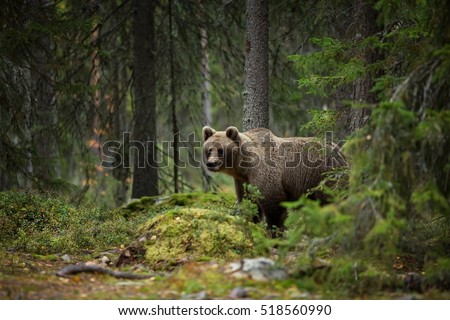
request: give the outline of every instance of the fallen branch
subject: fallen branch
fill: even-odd
[[[91,273],[106,274],[112,276],[116,278],[136,280],[141,279],[147,279],[155,276],[155,274],[138,274],[127,272],[116,271],[105,268],[95,265],[78,264],[80,265],[70,265],[63,268],[57,272],[56,271],[56,275],[62,277],[67,277],[81,273]]]

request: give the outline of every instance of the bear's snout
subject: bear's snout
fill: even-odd
[[[221,161],[217,160],[213,160],[215,161],[208,161],[206,165],[208,170],[211,171],[217,171],[219,170],[221,165]]]

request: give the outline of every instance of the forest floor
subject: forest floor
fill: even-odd
[[[91,273],[83,273],[67,277],[59,277],[55,273],[65,266],[81,262],[97,263],[90,255],[71,257],[71,261],[62,261],[61,256],[55,255],[43,256],[17,253],[5,253],[1,259],[0,271],[2,275],[0,279],[0,299],[234,299],[246,298],[257,299],[320,299],[321,295],[316,295],[304,290],[300,290],[294,281],[290,280],[264,281],[257,281],[244,277],[235,277],[225,272],[226,267],[225,263],[206,262],[186,264],[170,272],[162,273],[148,279],[136,280],[117,279],[111,276]],[[141,266],[137,274],[151,273]],[[110,250],[107,255],[117,255],[120,250]]]
[[[281,280],[273,280],[261,281],[243,277],[236,277],[225,272],[226,267],[225,263],[206,262],[185,264],[172,271],[143,280],[132,280],[118,279],[111,276],[91,273],[83,273],[67,277],[59,277],[55,273],[66,265],[83,262],[96,262],[92,260],[93,254],[87,254],[83,256],[71,257],[71,261],[63,261],[60,255],[41,256],[37,255],[14,253],[5,253],[2,257],[0,263],[0,299],[181,299],[360,299],[450,299],[450,292],[434,291],[427,291],[422,293],[400,290],[376,290],[369,293],[351,292],[337,288],[333,290],[318,286],[311,278],[307,277],[301,279],[289,278]],[[143,274],[150,272],[141,266],[137,272]],[[119,253],[117,248],[108,252],[110,256]]]
[[[265,235],[265,228],[251,223],[235,213],[234,195],[193,193],[155,198],[144,198],[105,216],[91,210],[83,211],[56,200],[35,199],[27,194],[3,194],[0,235],[6,240],[0,250],[0,299],[450,299],[450,291],[446,291],[448,283],[443,286],[423,287],[424,272],[412,258],[397,257],[383,269],[362,260],[359,264],[352,258],[335,257],[328,252],[315,262],[305,263],[303,269],[299,271],[299,252],[289,252],[279,261],[280,250]],[[61,277],[56,273],[67,266],[80,264],[100,266],[104,269],[151,275],[148,279],[139,280],[119,279],[109,275],[87,272]],[[62,222],[56,218],[70,212]],[[20,232],[16,232],[18,222],[23,222]],[[107,241],[115,241],[118,245],[106,245]],[[245,261],[252,261],[254,267],[248,267]],[[446,270],[442,281],[447,281]]]

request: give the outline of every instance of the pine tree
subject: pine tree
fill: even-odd
[[[269,34],[268,17],[269,13],[268,4],[268,0],[246,0],[246,35],[245,78],[244,87],[243,130],[246,131],[257,127],[269,128],[269,99],[268,95],[269,87],[268,34]]]
[[[158,172],[156,166],[156,121],[155,62],[154,5],[154,1],[144,1],[134,0],[134,21],[133,28],[134,44],[133,48],[134,56],[133,81],[134,89],[134,103],[135,107],[134,118],[133,139],[136,143],[137,151],[134,158],[134,167],[132,193],[132,198],[139,198],[143,196],[152,196],[158,194]]]

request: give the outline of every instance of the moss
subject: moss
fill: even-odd
[[[222,211],[219,206],[216,210],[201,208],[192,208],[176,207],[150,219],[141,225],[137,233],[138,241],[134,242],[131,246],[143,246],[145,253],[145,262],[155,269],[169,269],[179,264],[190,261],[231,260],[243,257],[253,257],[267,253],[267,248],[264,241],[265,237],[265,232],[263,228],[237,216],[232,216]],[[182,199],[190,201],[192,197],[186,197]],[[132,252],[142,252],[135,248]]]
[[[235,196],[230,193],[213,193],[196,192],[192,193],[174,194],[168,196],[145,197],[133,201],[124,207],[119,209],[118,212],[127,218],[135,215],[144,211],[148,215],[155,215],[161,213],[165,213],[165,211],[174,207],[193,207],[211,209],[215,209],[218,205],[223,209],[232,210],[235,205]]]
[[[148,208],[150,206],[154,205],[155,201],[156,201],[157,197],[142,197],[141,199],[130,202],[127,206],[126,205],[123,209],[124,212],[132,212],[144,210]]]
[[[0,192],[0,247],[16,250],[23,252],[39,254],[60,253],[73,253],[83,249],[105,248],[122,244],[129,241],[132,229],[133,221],[128,221],[115,212],[100,210],[94,207],[75,207],[63,199],[35,193],[13,192]]]

